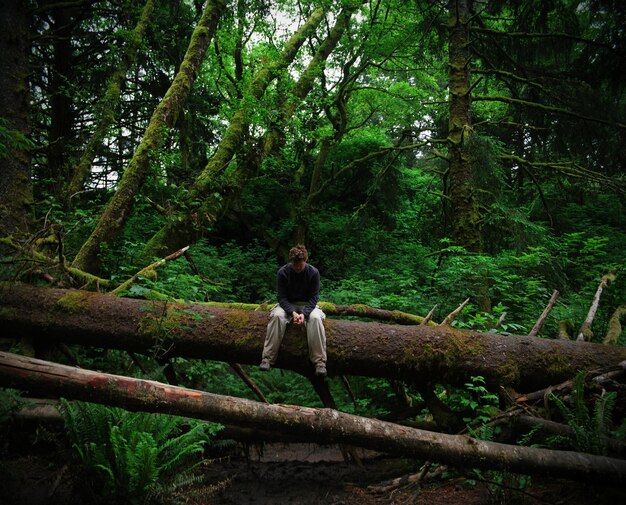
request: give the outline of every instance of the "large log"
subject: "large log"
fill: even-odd
[[[402,380],[415,383],[432,382],[463,385],[471,375],[482,375],[490,386],[507,385],[523,392],[536,390],[572,378],[578,370],[602,368],[626,360],[626,348],[589,343],[464,331],[445,326],[405,326],[377,323],[327,319],[325,323],[328,348],[328,372],[332,375],[359,375]],[[16,337],[30,336],[49,342],[61,342],[147,353],[154,355],[209,359],[245,364],[257,364],[260,360],[267,325],[267,312],[226,309],[196,305],[122,298],[90,292],[5,284],[0,287],[0,326],[6,334]],[[305,374],[311,373],[307,355],[306,338],[301,328],[293,327],[287,331],[276,366]]]
[[[626,461],[580,453],[515,446],[477,440],[458,435],[447,435],[398,425],[383,421],[346,414],[333,409],[320,409],[283,405],[272,405],[168,385],[156,382],[90,371],[8,353],[0,352],[0,385],[26,390],[31,394],[50,395],[111,405],[133,410],[168,413],[258,429],[265,429],[305,437],[320,443],[334,443],[341,442],[387,453],[419,458],[469,468],[492,468],[527,474],[537,474],[618,485],[626,483]]]

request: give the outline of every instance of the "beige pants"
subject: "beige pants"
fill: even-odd
[[[326,343],[325,330],[323,324],[323,320],[326,316],[317,306],[311,313],[308,319],[305,319],[305,323],[309,353],[309,358],[313,364],[326,364]],[[286,330],[287,326],[291,321],[291,317],[277,304],[270,313],[270,320],[267,327],[267,332],[262,357],[264,359],[268,359],[273,366],[277,358],[279,349]],[[300,310],[306,305],[303,303],[294,303],[295,307]]]

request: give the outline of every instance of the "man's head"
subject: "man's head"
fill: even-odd
[[[289,259],[291,263],[293,270],[298,273],[303,271],[306,263],[308,259],[308,251],[304,245],[299,244],[290,249],[289,254]]]

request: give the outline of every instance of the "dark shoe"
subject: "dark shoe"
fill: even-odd
[[[263,359],[259,366],[259,369],[262,371],[269,371],[271,367],[269,360],[265,359]]]
[[[315,368],[315,375],[319,377],[325,377],[327,376],[327,372],[326,368],[324,364],[317,364]]]

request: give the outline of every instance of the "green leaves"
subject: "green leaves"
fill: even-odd
[[[606,454],[607,444],[607,437],[612,426],[612,417],[617,393],[604,391],[596,398],[592,408],[587,406],[585,395],[585,383],[586,375],[585,371],[580,371],[575,377],[571,395],[568,403],[552,393],[548,396],[555,404],[572,432],[572,435],[566,438],[560,436],[558,440],[563,440],[576,450],[596,454]]]
[[[132,503],[143,503],[149,494],[158,492],[162,494],[167,491],[168,482],[178,473],[189,472],[200,461],[196,456],[202,453],[204,445],[208,442],[210,434],[219,429],[207,423],[196,421],[188,421],[172,416],[143,413],[133,413],[120,409],[80,402],[68,402],[62,399],[62,411],[68,435],[78,459],[91,474],[94,481],[101,486],[106,496]],[[182,429],[183,423],[190,423],[189,427]]]

